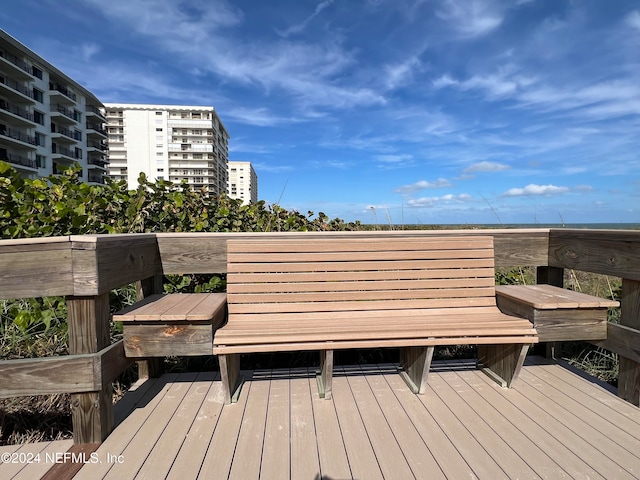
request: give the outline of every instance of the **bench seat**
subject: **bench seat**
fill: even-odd
[[[114,314],[113,320],[123,322],[123,334],[125,353],[127,357],[140,358],[174,356],[210,355],[213,342],[213,333],[226,319],[226,293],[194,293],[192,294],[154,294]]]
[[[496,307],[493,256],[493,239],[489,236],[396,238],[330,238],[312,235],[308,238],[282,241],[230,239],[227,244],[227,284],[228,322],[215,332],[213,351],[219,357],[226,402],[231,402],[239,384],[239,353],[316,350],[321,354],[319,385],[320,394],[330,399],[333,350],[350,348],[401,347],[401,367],[406,381],[416,393],[424,392],[434,345],[478,344],[479,364],[504,386],[510,386],[516,378],[530,344],[538,342],[536,332],[528,320],[504,314]]]
[[[509,285],[496,287],[497,301],[498,307],[507,314],[520,316],[526,318],[532,322],[538,333],[540,342],[550,342],[584,340],[603,340],[607,338],[607,321],[608,309],[618,307],[620,302],[589,295],[559,287],[550,285],[538,284],[540,285]]]

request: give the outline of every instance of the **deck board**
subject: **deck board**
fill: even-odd
[[[137,385],[116,406],[117,428],[96,452],[101,463],[84,465],[74,478],[167,478],[183,480],[211,478],[345,479],[350,478],[546,478],[630,479],[640,477],[640,410],[622,401],[594,381],[562,366],[532,357],[524,367],[520,379],[512,389],[501,389],[468,361],[434,362],[426,395],[412,395],[392,365],[336,366],[332,400],[319,400],[313,369],[243,372],[246,379],[238,404],[224,405],[218,373],[169,374]],[[38,478],[54,465],[4,464],[0,464],[0,479]],[[62,453],[71,448],[70,440],[0,447],[0,453],[20,451]],[[106,462],[107,455],[122,455],[123,463]]]

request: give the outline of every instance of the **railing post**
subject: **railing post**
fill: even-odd
[[[158,274],[151,277],[136,282],[136,292],[137,300],[139,301],[150,295],[163,293],[163,274]],[[138,373],[138,379],[158,378],[163,372],[163,358],[147,358],[147,359],[137,361]]]
[[[635,405],[640,407],[640,363],[625,357],[619,355],[619,365],[618,396]],[[640,281],[623,278],[622,283],[621,314],[620,324],[637,330],[640,329]]]
[[[109,293],[99,295],[83,297],[73,296],[67,297],[69,340],[69,351],[71,355],[77,354],[96,353],[110,345],[110,330]],[[113,411],[113,392],[112,385],[108,384],[99,391],[84,393],[71,393],[71,408],[74,444],[93,443],[101,443],[113,429],[114,422]]]
[[[545,266],[538,266],[536,270],[536,280],[538,284],[545,284],[560,287],[564,287],[564,268]],[[545,357],[554,359],[561,355],[562,351],[562,342],[546,342],[544,345],[546,349],[545,353]]]

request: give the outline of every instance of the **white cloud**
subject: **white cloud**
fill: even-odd
[[[628,14],[625,20],[626,20],[627,25],[628,25],[637,30],[640,31],[640,10],[634,10]]]
[[[405,86],[413,80],[414,72],[422,65],[418,57],[419,56],[413,56],[402,62],[386,66],[385,69],[386,76],[385,83],[385,87],[390,90]]]
[[[546,196],[562,194],[569,192],[570,188],[562,186],[562,187],[551,185],[544,185],[530,184],[523,188],[511,188],[501,196],[509,197],[522,196]]]
[[[417,208],[432,207],[438,204],[447,203],[464,203],[472,199],[471,195],[465,194],[454,195],[452,194],[448,194],[443,196],[437,197],[424,197],[416,199],[412,199],[407,201],[407,205],[412,208]]]
[[[494,2],[487,0],[445,0],[436,12],[436,15],[450,24],[461,36],[471,38],[481,36],[489,33],[499,27],[503,21],[503,14]]]
[[[381,154],[374,157],[381,162],[387,164],[400,164],[413,159],[413,155],[409,154]]]
[[[443,178],[440,178],[434,182],[430,182],[425,180],[421,180],[413,184],[403,186],[399,187],[394,190],[395,193],[408,194],[416,192],[424,189],[441,188],[448,187],[452,184],[447,180]]]
[[[476,163],[464,169],[462,173],[468,174],[473,173],[496,172],[511,169],[511,166],[494,162],[482,161],[483,162]]]
[[[299,24],[292,26],[283,31],[277,30],[276,31],[280,36],[284,37],[288,37],[292,34],[296,34],[301,33],[314,18],[319,15],[322,11],[330,6],[335,0],[327,0],[318,4],[312,14]]]
[[[262,107],[260,108],[235,107],[235,108],[226,109],[224,115],[231,118],[240,123],[257,126],[277,126],[285,124],[295,123],[303,121],[299,119],[283,117],[272,114],[268,109]]]

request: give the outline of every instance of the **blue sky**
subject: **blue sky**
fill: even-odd
[[[25,0],[4,3],[0,16],[2,28],[89,89],[104,102],[214,105],[230,134],[230,160],[252,161],[259,176],[259,198],[302,212],[313,211],[365,223],[424,224],[640,222],[640,2],[617,0],[324,0],[186,0]]]

